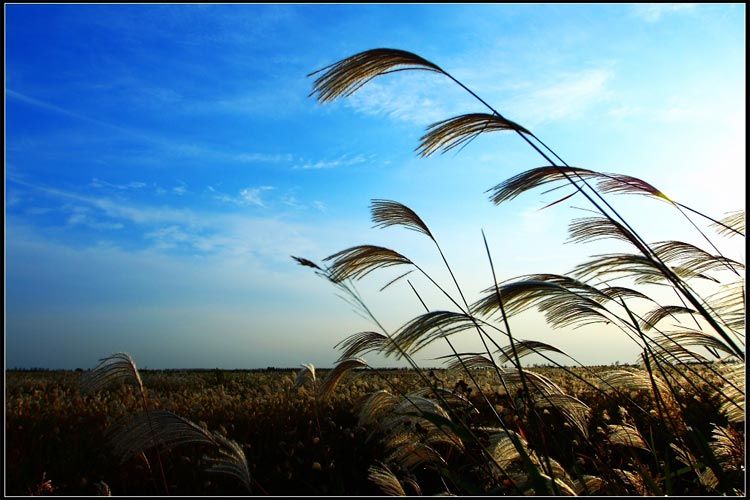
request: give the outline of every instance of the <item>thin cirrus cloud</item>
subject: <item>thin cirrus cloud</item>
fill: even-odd
[[[166,207],[156,207],[145,205],[139,205],[118,199],[102,196],[93,196],[82,194],[66,189],[55,188],[40,184],[36,184],[14,176],[7,179],[15,184],[23,186],[38,194],[71,202],[77,202],[92,208],[97,209],[110,218],[117,219],[137,224],[156,224],[178,220],[191,222],[197,220],[197,215],[192,211],[185,209],[177,209]]]
[[[373,158],[361,154],[356,156],[345,155],[333,160],[303,161],[303,163],[294,166],[293,169],[311,170],[332,169],[336,168],[356,165],[364,163]]]
[[[95,188],[109,188],[119,190],[130,190],[141,189],[147,187],[146,183],[138,181],[134,181],[124,184],[117,184],[102,180],[97,178],[93,178],[89,185]]]
[[[612,93],[606,85],[613,79],[611,70],[600,68],[555,75],[549,79],[546,85],[535,85],[508,102],[505,107],[514,116],[523,117],[522,123],[530,125],[581,117],[594,106],[610,98]]]
[[[313,205],[315,208],[321,212],[325,212],[327,208],[324,202],[318,200],[314,200],[316,201],[313,201]]]
[[[69,226],[85,226],[92,229],[99,230],[119,230],[124,228],[124,224],[120,222],[107,221],[103,221],[91,214],[91,210],[89,207],[77,206],[73,206],[65,209],[73,213],[67,218],[66,223]]]
[[[172,249],[181,246],[186,246],[205,251],[215,250],[216,244],[207,239],[202,235],[192,231],[187,230],[181,226],[175,224],[157,228],[144,234],[145,238],[154,242],[156,249],[161,250]]]
[[[132,242],[150,243],[151,247],[159,251],[186,249],[213,254],[220,252],[232,255],[249,253],[265,256],[275,262],[283,255],[296,249],[305,249],[311,246],[307,238],[298,236],[303,232],[298,226],[274,216],[252,217],[237,212],[221,213],[185,208],[162,207],[120,198],[87,195],[67,190],[34,184],[24,180],[10,179],[14,184],[21,185],[38,196],[50,197],[65,203],[58,211],[64,216],[63,223],[66,227],[84,227],[102,231],[123,230],[126,226]],[[272,185],[241,189],[237,196],[231,197],[231,203],[248,206],[266,206],[261,194],[273,190]]]
[[[646,4],[639,4],[632,7],[635,15],[649,22],[658,22],[663,16],[679,12],[689,12],[695,10],[698,4],[692,3],[648,3]]]
[[[254,163],[258,162],[267,163],[293,162],[294,158],[293,154],[287,153],[270,154],[264,153],[239,153],[232,156],[233,159],[239,162],[248,163]]]
[[[320,212],[326,212],[326,204],[319,200],[312,201],[309,205],[302,201],[297,198],[292,192],[288,192],[288,193],[281,197],[281,203],[286,206],[290,207],[297,210],[306,210],[311,207]]]
[[[222,97],[217,97],[212,100],[196,100],[184,103],[185,105],[179,108],[179,112],[188,114],[211,115],[223,114],[228,115],[271,117],[276,119],[304,111],[305,89],[300,83],[290,87],[288,79],[287,81],[275,81],[266,88],[256,89],[251,93],[236,95],[229,95]]]
[[[446,101],[440,98],[441,92],[444,88],[444,82],[439,82],[421,75],[409,74],[394,77],[372,82],[347,98],[344,105],[359,113],[374,116],[384,116],[395,120],[424,126],[450,116],[450,111],[460,109],[456,102],[450,108],[446,108]]]
[[[266,207],[266,202],[264,199],[264,193],[274,190],[274,186],[247,187],[239,190],[238,194],[233,196],[225,193],[218,192],[215,188],[208,186],[208,190],[214,193],[214,199],[226,203],[241,206],[248,206]]]
[[[264,192],[273,190],[275,188],[272,186],[261,186],[256,188],[245,188],[240,191],[240,198],[243,204],[248,204],[255,205],[263,207],[265,205],[262,199],[262,193]]]
[[[523,123],[531,125],[579,117],[596,104],[612,96],[608,86],[614,74],[608,68],[593,68],[578,71],[558,72],[543,80],[533,81],[502,90],[515,95],[506,99],[502,109],[508,111],[514,116],[523,117]],[[396,79],[372,82],[347,99],[345,105],[359,113],[377,116],[384,116],[393,120],[407,122],[423,126],[463,113],[467,110],[476,109],[477,103],[465,95],[459,94],[448,99],[440,95],[454,89],[446,88],[445,83],[431,78],[413,74],[400,76]],[[500,81],[503,74],[498,74],[496,79]]]
[[[326,206],[322,201],[318,200],[313,201],[310,205],[306,202],[298,198],[294,193],[297,189],[290,189],[284,192],[271,196],[272,192],[278,191],[277,187],[268,185],[253,187],[247,187],[239,190],[236,195],[231,195],[220,191],[210,185],[205,188],[211,194],[212,198],[225,204],[240,207],[278,208],[281,206],[289,207],[299,210],[306,210],[311,206],[321,212],[325,212]]]
[[[10,98],[34,107],[109,129],[117,132],[123,136],[157,148],[161,154],[166,156],[156,161],[161,161],[172,156],[182,158],[187,157],[208,160],[238,163],[288,163],[294,161],[294,156],[288,153],[236,152],[232,152],[200,144],[177,141],[162,137],[151,132],[147,132],[90,117],[86,115],[28,95],[11,89],[6,89],[6,96]]]
[[[183,196],[189,192],[187,188],[187,187],[186,183],[182,181],[178,181],[179,185],[172,188],[172,192],[177,195],[179,196]]]

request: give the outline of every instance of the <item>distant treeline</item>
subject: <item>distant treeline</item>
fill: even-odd
[[[236,373],[281,372],[298,372],[301,367],[276,367],[270,366],[265,368],[242,369],[240,368],[227,369],[219,368],[170,368],[164,369],[138,368],[139,372],[156,373],[172,373],[189,372],[193,373],[232,372]],[[84,369],[82,368],[69,369],[47,368],[16,368],[7,368],[5,372],[82,372],[91,370],[91,368]],[[391,372],[407,369],[405,368],[397,368],[378,368],[379,371]],[[331,370],[333,367],[316,367],[317,370]],[[440,370],[443,368],[430,368],[428,367],[424,370]]]
[[[161,369],[139,368],[140,372],[153,373],[210,373],[214,372],[237,373],[255,373],[284,372],[295,373],[299,371],[300,367],[281,367],[269,366],[265,368],[242,369],[238,368],[229,369],[217,368],[173,368]],[[18,368],[6,369],[6,372],[81,372],[88,371],[92,368],[60,369],[56,369],[32,367],[33,368]],[[635,368],[639,365],[624,363],[615,363],[608,365],[589,365],[588,368],[629,367]],[[377,368],[382,372],[393,372],[407,369],[405,368],[390,367],[392,368]],[[553,368],[555,365],[545,364],[532,364],[527,368]],[[445,367],[423,367],[422,371],[440,371],[445,370]],[[327,371],[333,369],[330,367],[316,367],[317,370]],[[707,363],[699,362],[685,363],[695,365],[703,365]],[[718,361],[720,364],[724,361]]]

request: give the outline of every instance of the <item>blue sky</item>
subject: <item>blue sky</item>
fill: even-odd
[[[412,231],[371,229],[368,204],[372,198],[396,199],[417,211],[435,233],[470,298],[491,284],[479,229],[486,232],[501,279],[532,272],[565,272],[592,254],[625,249],[605,244],[565,245],[567,224],[585,203],[576,199],[539,212],[556,194],[528,193],[498,208],[490,203],[484,191],[518,172],[545,164],[517,135],[483,135],[460,152],[420,159],[413,152],[427,124],[483,108],[449,81],[427,73],[407,72],[377,79],[348,99],[321,106],[311,96],[310,72],[362,50],[386,46],[414,52],[446,69],[510,118],[531,129],[571,165],[643,177],[675,199],[717,217],[745,206],[745,5],[188,5],[5,5],[6,367],[87,368],[111,352],[129,351],[141,367],[251,368],[268,366],[331,365],[338,355],[332,346],[350,333],[373,328],[336,297],[330,285],[290,260],[290,254],[319,260],[343,248],[367,242],[391,247],[416,260],[447,285],[450,280],[429,242]],[[615,330],[551,331],[537,315],[527,314],[513,320],[519,336],[552,342],[587,363],[633,361],[638,351]],[[670,238],[701,242],[664,203],[620,196],[611,200],[652,241]],[[422,311],[405,283],[377,292],[396,273],[382,272],[357,283],[376,314],[390,330]],[[448,306],[426,282],[415,281],[432,308]],[[744,261],[744,248],[729,241],[728,254]],[[428,349],[423,359],[445,353]],[[393,362],[371,357],[375,365]]]

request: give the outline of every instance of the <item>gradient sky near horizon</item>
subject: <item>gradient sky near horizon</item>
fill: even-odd
[[[413,208],[433,230],[470,301],[492,282],[480,230],[485,230],[499,279],[535,272],[564,273],[593,254],[629,250],[615,243],[565,244],[567,224],[587,206],[578,196],[541,211],[565,191],[534,190],[500,206],[491,205],[486,190],[519,172],[545,164],[516,134],[486,133],[459,152],[418,159],[413,151],[428,124],[460,114],[486,110],[449,80],[424,72],[404,72],[376,79],[349,98],[321,106],[311,96],[310,72],[367,48],[386,47],[408,50],[440,65],[513,120],[531,129],[571,165],[641,177],[679,201],[717,217],[745,207],[745,6],[741,4],[516,5],[5,5],[5,345],[6,367],[86,368],[112,352],[128,351],[142,368],[260,368],[268,366],[331,365],[339,355],[333,346],[351,333],[375,328],[336,296],[334,287],[290,259],[294,254],[318,261],[339,250],[365,242],[394,248],[429,270],[450,291],[453,284],[425,236],[399,228],[373,229],[368,209],[371,198],[395,199]],[[527,313],[510,319],[517,336],[551,342],[586,363],[633,362],[638,349],[617,330],[589,327],[573,331],[551,330],[537,313]],[[616,194],[607,198],[651,241],[681,239],[704,245],[690,226],[663,202]],[[378,318],[392,331],[423,310],[405,281],[378,292],[399,270],[371,273],[357,286]],[[451,307],[427,282],[415,276],[413,282],[431,308]],[[729,255],[744,262],[744,246],[721,238]],[[426,366],[445,351],[435,346],[421,358]],[[475,348],[467,331],[457,344],[468,351]],[[393,360],[365,356],[374,365],[394,365]]]

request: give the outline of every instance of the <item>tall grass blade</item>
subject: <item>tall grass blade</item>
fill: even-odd
[[[364,51],[349,57],[309,74],[309,77],[320,73],[313,84],[313,90],[310,95],[317,95],[317,99],[322,103],[334,100],[343,96],[349,96],[366,83],[376,77],[397,71],[410,70],[422,70],[443,73],[442,69],[433,63],[413,53],[396,49],[382,48]]]
[[[421,137],[417,153],[420,157],[427,157],[440,150],[444,153],[452,149],[467,143],[484,132],[501,131],[518,131],[524,133],[529,133],[526,129],[516,123],[496,115],[484,113],[474,113],[462,115],[437,122],[428,126],[426,134]]]
[[[399,225],[424,234],[434,241],[434,237],[427,226],[419,216],[412,210],[408,207],[398,202],[389,200],[375,199],[371,201],[371,208],[372,220],[375,224],[375,228],[383,228],[395,225]]]
[[[323,260],[332,262],[329,268],[329,278],[335,282],[341,282],[347,279],[359,279],[377,269],[396,265],[413,264],[410,260],[402,255],[390,249],[372,245],[362,245],[349,248],[336,253]]]

